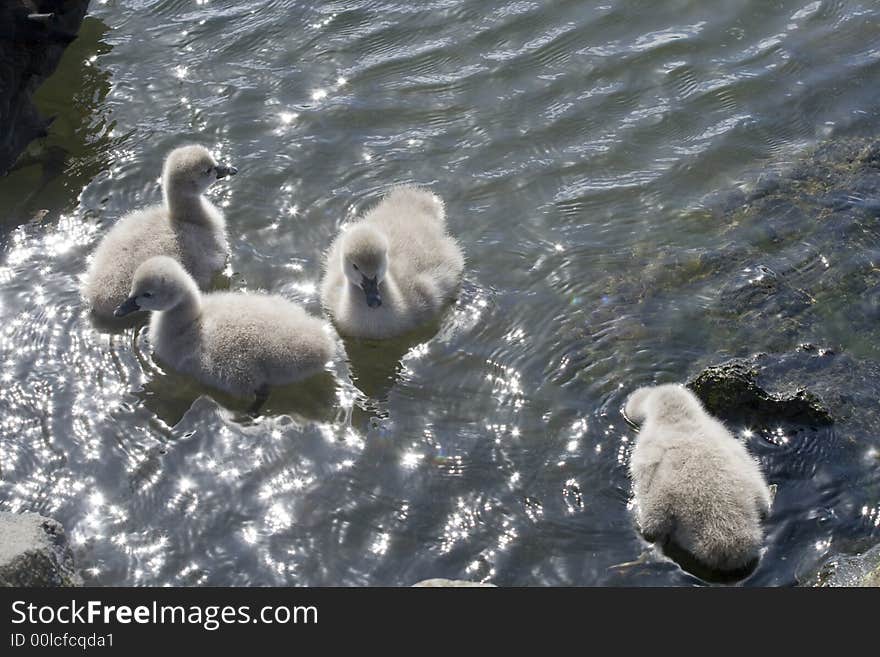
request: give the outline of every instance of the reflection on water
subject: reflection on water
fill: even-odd
[[[635,434],[619,413],[627,392],[640,384],[680,380],[725,357],[813,342],[874,360],[878,343],[871,298],[877,231],[864,224],[824,227],[786,206],[761,223],[737,214],[734,191],[764,184],[821,140],[876,130],[880,11],[871,3],[835,0],[713,3],[434,1],[414,5],[392,0],[308,3],[295,0],[111,1],[97,3],[57,74],[39,94],[43,111],[59,115],[52,130],[0,184],[3,230],[0,239],[0,509],[49,512],[67,525],[89,584],[410,584],[430,576],[486,580],[501,584],[687,584],[700,582],[638,536],[631,517],[626,469]],[[165,152],[186,140],[206,144],[242,172],[210,196],[227,214],[233,253],[226,283],[234,289],[269,290],[320,312],[317,290],[323,252],[343,223],[363,213],[391,183],[426,183],[446,200],[450,226],[469,259],[462,294],[436,327],[391,343],[345,341],[350,362],[323,385],[277,390],[255,418],[243,403],[198,386],[153,362],[142,322],[115,328],[93,326],[78,296],[79,278],[100,236],[127,210],[160,200],[158,177]],[[876,538],[880,492],[876,435],[838,435],[837,431],[735,426],[779,490],[768,528],[768,550],[746,584],[788,584],[847,540]],[[748,311],[781,319],[756,326]],[[870,209],[871,188],[851,200]]]

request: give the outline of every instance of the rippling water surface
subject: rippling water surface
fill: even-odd
[[[495,1],[93,0],[90,14],[55,77],[39,92],[41,110],[58,116],[48,139],[33,146],[0,186],[0,508],[50,513],[66,524],[88,584],[405,585],[436,576],[489,580],[501,585],[691,584],[700,582],[638,538],[629,508],[628,454],[635,435],[618,411],[634,385],[686,379],[711,362],[811,339],[873,360],[876,342],[838,320],[843,308],[820,316],[806,335],[738,333],[735,322],[719,327],[710,311],[730,277],[703,276],[700,258],[733,247],[764,253],[760,231],[734,233],[706,207],[713,195],[751,183],[765,170],[781,170],[820,141],[877,129],[880,81],[880,6],[870,1]],[[162,369],[151,359],[144,326],[114,332],[92,326],[78,295],[79,278],[100,236],[127,210],[161,199],[158,178],[164,153],[187,140],[203,143],[241,170],[210,193],[227,214],[232,246],[231,287],[280,293],[317,313],[321,254],[341,224],[375,203],[390,183],[428,184],[447,201],[450,226],[466,249],[468,264],[462,295],[435,331],[389,344],[348,342],[349,364],[333,391],[297,391],[273,396],[259,419],[248,418],[243,407]],[[764,431],[748,441],[780,495],[768,526],[768,551],[746,584],[790,584],[844,541],[878,534],[877,437],[825,435],[777,440]],[[794,233],[773,244],[773,259],[798,267],[802,239]],[[830,273],[850,265],[844,250],[824,262]]]

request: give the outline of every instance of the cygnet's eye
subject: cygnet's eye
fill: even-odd
[[[144,292],[141,296],[145,297],[146,298],[152,298],[153,294],[150,292]]]
[[[210,175],[212,171],[213,167],[209,167],[203,171],[203,174],[206,175]]]
[[[352,263],[352,265],[355,271],[360,271],[359,268],[356,264]]]

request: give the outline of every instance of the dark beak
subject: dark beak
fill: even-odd
[[[237,168],[223,164],[219,164],[215,167],[217,178],[220,179],[229,176],[237,175],[238,171]]]
[[[120,318],[128,315],[139,310],[140,310],[135,297],[130,297],[116,308],[114,312],[114,317]]]
[[[378,277],[369,278],[363,275],[361,286],[365,294],[367,305],[371,308],[375,308],[381,306],[382,303],[378,287]]]

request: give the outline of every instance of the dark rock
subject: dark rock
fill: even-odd
[[[50,121],[40,116],[33,104],[32,97],[38,87],[55,69],[66,46],[74,39],[89,4],[89,0],[6,0],[0,4],[0,123],[4,128],[0,137],[0,173],[5,173],[30,141],[44,135]]]
[[[751,358],[737,358],[705,369],[687,385],[699,396],[710,413],[723,418],[732,418],[764,424],[781,421],[823,425],[831,423],[833,419],[821,400],[802,387],[789,385],[787,390],[772,391],[757,383],[765,368],[768,355],[760,354]]]
[[[33,513],[17,514],[2,512],[0,516],[0,587],[47,587],[76,586],[80,584],[80,579],[75,572],[72,553],[67,544],[64,528],[55,520]]]
[[[872,361],[862,361],[806,342],[793,352],[782,354],[759,354],[746,358],[734,358],[718,365],[707,367],[688,383],[712,414],[726,420],[752,423],[762,426],[785,424],[819,427],[834,424],[838,431],[854,437],[874,434],[880,423],[880,408],[877,403],[880,393],[880,367]]]
[[[833,417],[820,398],[797,384],[780,384],[768,381],[767,369],[771,362],[766,355],[761,354],[748,359],[738,358],[705,369],[693,380],[687,384],[702,401],[710,413],[721,418],[765,425],[781,422],[815,426],[827,425],[833,423]]]

